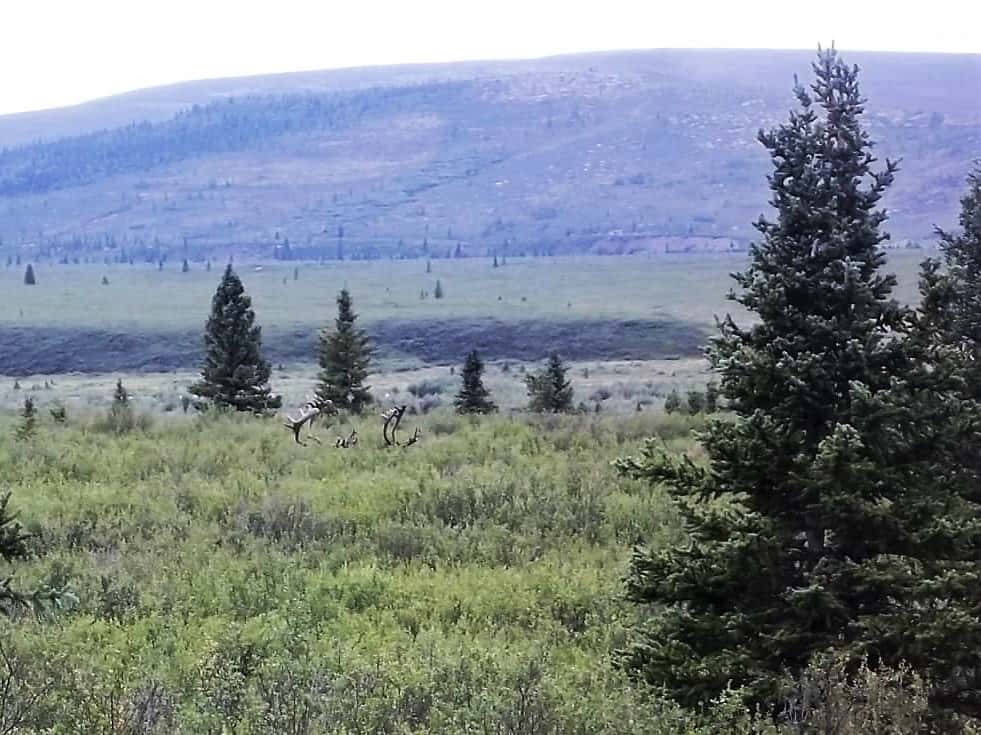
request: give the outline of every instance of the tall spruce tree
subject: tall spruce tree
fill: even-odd
[[[490,399],[490,395],[483,383],[482,377],[484,370],[484,364],[477,351],[473,350],[467,356],[461,373],[462,383],[460,391],[456,394],[455,403],[457,413],[464,414],[470,413],[483,414],[497,412],[497,405]]]
[[[260,327],[255,324],[255,315],[241,281],[229,263],[213,298],[211,314],[207,322],[204,336],[206,352],[201,371],[202,379],[188,390],[217,407],[260,413],[281,406],[281,397],[272,394],[269,384],[271,369],[269,363],[262,357]]]
[[[909,336],[910,313],[890,299],[894,278],[881,274],[884,212],[877,207],[897,168],[891,161],[875,171],[872,143],[860,123],[863,107],[856,68],[845,66],[833,50],[819,52],[810,92],[796,85],[798,105],[785,124],[758,136],[774,163],[769,182],[777,220],[759,219],[762,241],[752,246],[750,266],[735,278],[742,291],[732,297],[758,317],[753,327],[740,328],[727,316],[708,351],[735,419],[714,421],[698,436],[708,458],[705,465],[672,456],[652,440],[639,456],[618,461],[621,472],[665,486],[675,498],[689,541],[666,549],[635,548],[626,585],[631,599],[649,607],[650,617],[622,653],[621,662],[635,677],[662,688],[685,705],[704,703],[732,685],[749,701],[777,709],[783,674],[799,674],[815,652],[829,650],[894,666],[906,660],[935,684],[930,697],[936,711],[981,714],[981,518],[973,472],[954,459],[969,436],[977,436],[976,418],[950,391],[945,376],[922,361]]]
[[[320,337],[319,364],[321,368],[317,390],[317,397],[332,400],[336,407],[359,413],[373,401],[369,389],[364,383],[368,375],[371,357],[370,341],[365,332],[357,327],[350,294],[347,289],[343,289],[337,297],[338,313],[333,330],[322,330]]]
[[[573,409],[573,389],[570,381],[566,377],[567,369],[557,352],[550,356],[546,366],[539,372],[525,376],[525,381],[529,397],[529,409],[538,412],[567,412]]]
[[[937,229],[942,260],[930,259],[924,263],[921,275],[921,290],[923,297],[921,326],[924,337],[935,344],[941,344],[953,350],[964,384],[964,392],[974,400],[981,399],[981,160],[977,160],[968,176],[968,191],[961,200],[962,207],[959,219],[961,231],[957,233]]]

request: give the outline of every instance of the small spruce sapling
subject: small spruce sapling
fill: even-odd
[[[31,395],[25,397],[21,414],[21,421],[15,432],[16,438],[20,441],[27,441],[35,436],[37,428],[37,411],[34,399]]]

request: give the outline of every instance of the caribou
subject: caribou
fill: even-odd
[[[412,436],[406,442],[400,442],[397,437],[397,433],[402,419],[407,409],[406,405],[396,406],[384,412],[381,416],[383,423],[383,436],[386,446],[396,446],[407,447],[417,442],[421,437],[421,433],[418,427],[416,427]]]
[[[284,426],[293,432],[295,442],[302,446],[307,446],[299,437],[304,424],[308,429],[307,438],[321,444],[320,440],[310,432],[314,422],[319,416],[336,416],[338,412],[332,400],[316,397],[302,405],[297,416],[288,416]]]

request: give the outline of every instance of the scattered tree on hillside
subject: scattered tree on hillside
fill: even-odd
[[[426,273],[428,274],[432,272],[431,260],[427,258],[426,265]]]
[[[239,411],[263,412],[281,406],[281,398],[272,394],[268,383],[271,373],[270,364],[262,357],[261,342],[261,329],[256,323],[250,297],[246,295],[242,284],[229,263],[213,298],[211,314],[207,322],[204,336],[206,352],[201,371],[202,379],[190,388],[190,392],[219,408],[232,408]]]
[[[21,413],[21,421],[15,432],[16,438],[21,441],[26,441],[30,439],[35,435],[37,427],[37,412],[35,402],[33,397],[29,395],[25,397],[23,407]]]
[[[25,272],[24,281],[24,285],[36,285],[36,279],[34,270],[32,264],[28,264]]]
[[[444,293],[443,288],[439,279],[438,279],[435,286],[434,290],[433,295],[435,299],[441,299],[444,297]]]
[[[467,356],[461,373],[462,383],[460,391],[456,394],[455,403],[457,413],[463,414],[472,413],[485,414],[497,411],[497,407],[490,399],[490,395],[483,383],[482,379],[484,364],[480,358],[477,351],[473,350]]]
[[[104,274],[101,280],[101,285],[106,286],[110,285],[109,278],[105,275]]]
[[[351,296],[347,289],[343,289],[337,297],[338,312],[333,330],[322,329],[320,336],[319,363],[321,368],[316,397],[331,400],[337,408],[359,413],[373,401],[369,389],[364,383],[368,375],[371,357],[370,341],[365,332],[356,326],[357,315],[353,311]]]
[[[182,267],[181,269],[182,273],[188,273],[190,270],[190,266],[188,261],[185,257],[182,262]]]
[[[553,353],[545,366],[540,372],[524,376],[529,398],[529,409],[536,412],[570,412],[573,408],[573,389],[570,381],[566,378],[567,368],[563,363],[558,353]]]
[[[727,316],[708,351],[735,419],[713,422],[699,435],[707,463],[674,457],[651,441],[640,456],[619,461],[623,473],[666,487],[674,497],[690,538],[665,550],[634,549],[627,585],[632,600],[651,607],[648,620],[622,655],[622,664],[634,675],[689,705],[704,703],[732,687],[750,702],[776,708],[785,673],[799,674],[817,651],[836,650],[856,664],[866,655],[892,668],[906,661],[932,683],[931,703],[938,716],[948,709],[981,716],[981,585],[978,578],[981,526],[977,474],[957,457],[968,447],[977,454],[978,414],[952,392],[945,372],[926,363],[908,336],[911,314],[890,298],[896,279],[881,273],[884,211],[876,209],[897,168],[891,161],[875,171],[870,139],[860,124],[863,107],[855,69],[844,65],[833,50],[819,52],[811,93],[797,85],[798,108],[784,125],[759,135],[775,167],[769,179],[777,219],[757,222],[763,241],[752,246],[750,267],[735,278],[742,291],[735,299],[758,318],[750,328],[740,328]]]
[[[675,388],[665,397],[664,409],[666,413],[670,414],[680,412],[682,405],[682,403],[680,395],[677,389]]]

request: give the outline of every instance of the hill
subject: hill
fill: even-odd
[[[132,93],[64,110],[0,117],[0,246],[28,257],[63,257],[69,253],[146,259],[236,251],[288,258],[393,257],[542,253],[722,250],[743,247],[755,234],[750,224],[766,209],[766,155],[755,139],[757,130],[786,117],[795,72],[806,75],[810,52],[738,51],[645,51],[571,56],[519,62],[492,62],[316,72],[197,82]],[[863,67],[869,126],[883,156],[903,158],[903,169],[887,201],[894,241],[931,239],[933,226],[953,223],[964,174],[981,147],[981,97],[966,90],[981,89],[981,56],[853,53],[845,57]]]

